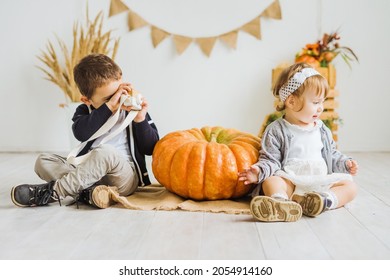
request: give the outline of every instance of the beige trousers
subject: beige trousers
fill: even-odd
[[[47,182],[56,181],[53,187],[61,197],[71,196],[74,197],[82,190],[87,188],[95,184],[113,186],[117,187],[120,195],[127,196],[135,192],[138,184],[138,178],[133,161],[132,163],[122,155],[111,145],[102,145],[89,152],[92,154],[84,162],[76,166],[69,164],[64,157],[54,154],[43,153],[39,155],[35,164],[35,171],[39,177]]]

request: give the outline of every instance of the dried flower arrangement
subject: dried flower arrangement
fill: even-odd
[[[329,34],[325,33],[322,39],[313,44],[307,44],[300,52],[296,54],[295,62],[305,62],[315,67],[327,67],[330,62],[340,54],[340,55],[350,68],[351,67],[350,62],[355,60],[358,61],[358,58],[351,48],[339,45],[340,35],[336,32]]]
[[[86,19],[86,23],[84,27],[76,21],[73,27],[73,43],[71,52],[70,53],[64,41],[57,37],[57,41],[60,47],[63,57],[59,57],[52,44],[49,40],[45,51],[42,51],[40,56],[37,56],[39,60],[45,64],[48,69],[38,66],[36,66],[46,74],[45,78],[58,86],[72,102],[79,102],[81,95],[74,81],[73,74],[73,69],[80,59],[89,54],[94,53],[100,53],[108,55],[113,59],[115,58],[119,44],[119,39],[113,39],[112,37],[111,30],[103,33],[103,13],[102,11],[98,13],[94,20],[89,20],[88,10],[87,8]],[[114,40],[112,48],[108,45]]]

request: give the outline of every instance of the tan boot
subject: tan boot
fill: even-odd
[[[297,203],[293,201],[287,200],[281,200],[266,196],[257,196],[252,199],[250,206],[250,210],[252,214],[257,220],[265,222],[275,222],[279,221],[292,222],[296,221],[301,218],[302,214],[302,210],[301,206]]]
[[[303,195],[295,194],[292,196],[292,200],[296,202],[301,205],[302,209],[304,215],[311,217],[313,217],[317,216],[322,213],[325,209],[325,200],[326,198],[322,194],[314,192],[308,192]]]

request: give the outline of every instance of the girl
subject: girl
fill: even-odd
[[[351,201],[356,196],[357,188],[350,175],[356,175],[358,167],[357,162],[337,151],[330,131],[319,118],[323,110],[323,104],[329,89],[327,81],[314,69],[305,63],[297,63],[282,71],[274,89],[274,95],[281,101],[277,107],[278,111],[284,110],[284,116],[270,124],[266,129],[262,138],[262,145],[258,162],[239,173],[239,180],[246,184],[257,183],[250,206],[251,212],[256,219],[266,222],[283,221],[296,221],[303,215],[314,217],[326,210],[338,208]],[[261,190],[265,196],[259,196]]]

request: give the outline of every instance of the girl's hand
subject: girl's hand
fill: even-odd
[[[254,165],[253,164],[250,168],[244,169],[244,171],[238,173],[238,180],[240,181],[244,181],[244,184],[247,185],[253,183],[257,183],[260,172],[260,168],[258,166]]]
[[[353,176],[357,174],[358,169],[358,165],[356,161],[354,160],[348,160],[346,164],[349,171],[352,176],[353,174]]]

